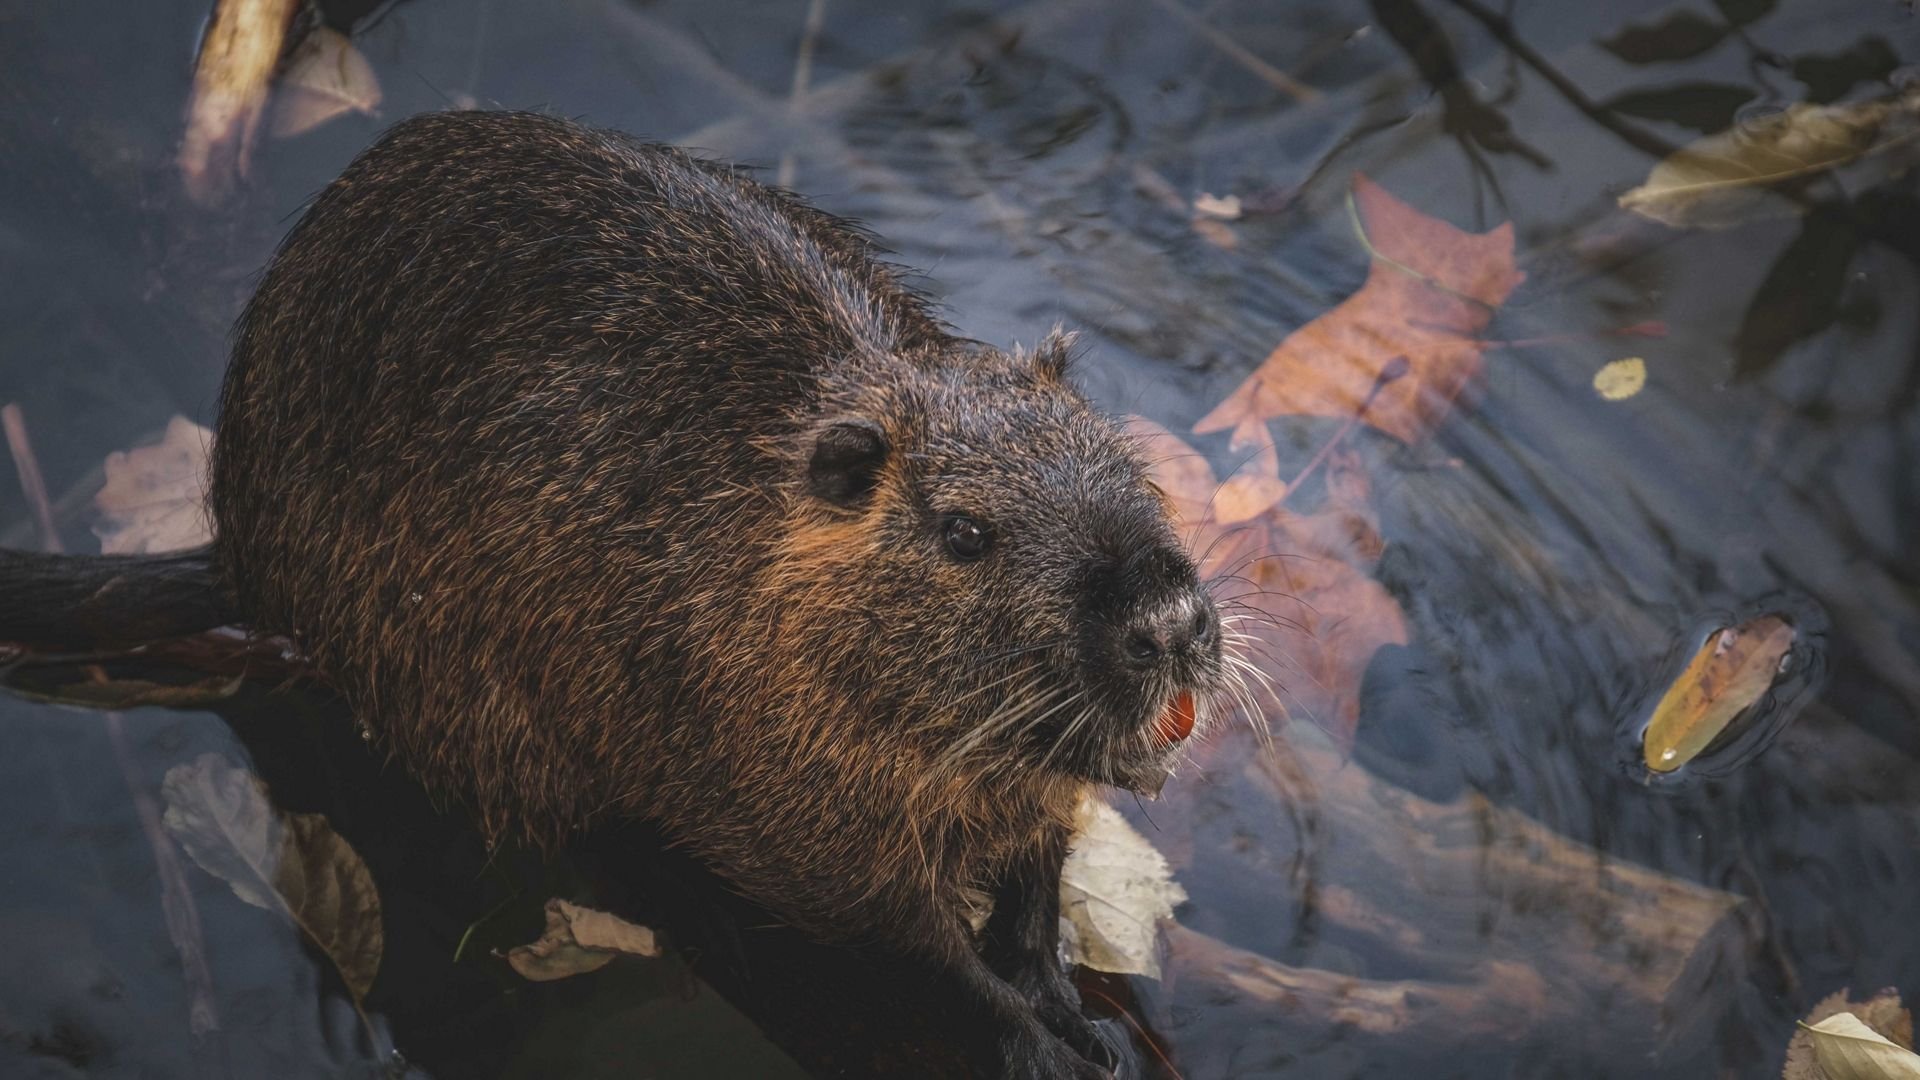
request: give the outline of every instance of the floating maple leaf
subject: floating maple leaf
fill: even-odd
[[[1279,415],[1305,414],[1341,418],[1362,417],[1365,422],[1409,445],[1431,433],[1481,368],[1481,332],[1524,275],[1515,268],[1513,231],[1510,222],[1484,234],[1468,233],[1415,210],[1363,176],[1354,179],[1353,202],[1373,264],[1361,290],[1288,336],[1255,372],[1193,429],[1202,434],[1232,429],[1235,448],[1255,448],[1267,442],[1264,423]],[[1411,367],[1408,376],[1380,385],[1381,372],[1399,356]]]
[[[1382,644],[1407,642],[1405,618],[1396,602],[1369,574],[1383,547],[1370,503],[1370,481],[1351,452],[1334,451],[1327,459],[1326,499],[1321,509],[1311,514],[1292,513],[1281,505],[1287,490],[1269,447],[1222,484],[1207,461],[1183,440],[1151,422],[1136,418],[1134,424],[1158,486],[1166,493],[1193,549],[1202,556],[1201,570],[1241,639],[1237,644],[1284,700],[1286,711],[1306,718],[1348,746],[1359,720],[1359,685],[1373,654]]]

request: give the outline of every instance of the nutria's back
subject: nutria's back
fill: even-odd
[[[1131,445],[1066,382],[1063,342],[1011,354],[951,337],[856,232],[784,195],[674,150],[532,114],[446,113],[403,122],[328,187],[287,240],[239,324],[213,461],[216,562],[255,627],[294,635],[333,678],[375,736],[430,783],[472,801],[489,828],[552,836],[608,810],[652,816],[768,905],[825,938],[915,941],[937,932],[922,911],[957,883],[991,885],[1043,837],[1056,874],[1067,815],[1090,780],[1153,786],[1173,753],[1154,718],[1219,683],[1218,624]]]

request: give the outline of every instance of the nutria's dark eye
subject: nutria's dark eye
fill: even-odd
[[[973,518],[956,515],[945,519],[943,532],[946,546],[953,557],[963,561],[972,561],[984,555],[990,545],[991,537],[986,528]]]

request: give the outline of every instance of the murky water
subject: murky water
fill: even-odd
[[[216,212],[184,203],[171,165],[204,4],[0,4],[0,400],[20,404],[69,549],[87,551],[101,461],[185,415],[210,426],[227,324],[292,215],[390,120],[455,103],[543,108],[752,163],[881,234],[972,337],[1030,343],[1057,321],[1085,332],[1082,380],[1109,407],[1150,417],[1190,441],[1224,478],[1248,460],[1224,436],[1189,433],[1283,338],[1360,288],[1369,264],[1346,204],[1356,172],[1427,214],[1477,233],[1511,220],[1523,282],[1486,329],[1485,377],[1433,437],[1407,447],[1369,430],[1349,436],[1366,464],[1383,552],[1370,572],[1405,617],[1405,640],[1360,657],[1351,748],[1297,720],[1269,750],[1244,727],[1220,735],[1157,804],[1124,806],[1188,890],[1163,981],[1101,982],[1179,1076],[1776,1076],[1794,1021],[1832,991],[1920,988],[1920,411],[1920,193],[1897,141],[1726,229],[1668,228],[1615,205],[1672,149],[1737,124],[1764,125],[1794,104],[1885,100],[1913,83],[1920,19],[1895,0],[1725,0],[1695,5],[1383,0],[1371,4],[1068,0],[958,7],[826,0],[809,50],[806,4],[409,2],[332,8],[379,76],[382,112],[259,143],[248,185]],[[389,953],[367,1007],[381,1039],[431,1076],[799,1075],[761,1027],[818,1070],[859,1069],[830,1045],[880,1037],[815,1005],[804,976],[742,975],[724,930],[675,960],[535,987],[487,956],[538,931],[540,902],[599,874],[594,854],[497,856],[366,751],[333,704],[262,687],[214,715],[141,708],[121,718],[0,697],[9,754],[0,759],[0,1071],[10,1075],[300,1076],[379,1070],[340,984],[283,922],[186,864],[211,1015],[200,1014],[143,813],[168,769],[210,752],[253,765],[288,810],[325,813],[381,879]],[[1764,611],[1792,614],[1803,648],[1733,754],[1654,782],[1635,764],[1644,708],[1708,633]],[[1288,416],[1270,426],[1297,469],[1340,424]],[[1590,383],[1604,363],[1642,357],[1646,388],[1609,402]],[[0,542],[37,545],[27,501],[0,482]],[[1296,698],[1327,677],[1283,656],[1265,659]],[[1195,216],[1199,197],[1238,198],[1239,216]],[[1658,321],[1664,337],[1616,334]]]

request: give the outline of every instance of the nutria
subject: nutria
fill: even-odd
[[[282,245],[238,323],[213,456],[210,580],[234,620],[299,642],[375,737],[430,785],[470,801],[487,831],[550,839],[604,814],[650,818],[756,900],[823,941],[878,947],[923,966],[982,1034],[983,1069],[1014,1077],[1100,1076],[1101,1048],[1057,962],[1058,878],[1075,805],[1092,783],[1156,789],[1197,706],[1203,718],[1222,689],[1221,624],[1135,447],[1069,384],[1067,340],[1007,352],[952,335],[860,231],[722,165],[543,115],[451,111],[401,122],[322,192]],[[996,908],[977,940],[963,920],[960,885],[987,891]],[[92,561],[93,585],[147,581],[139,566]],[[177,595],[183,569],[169,561],[148,597]]]

